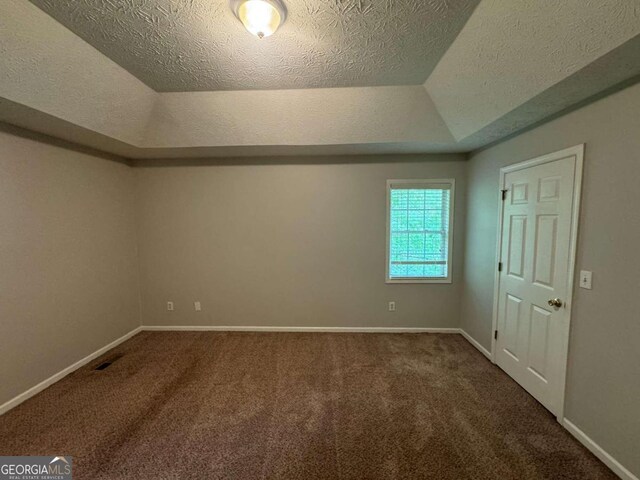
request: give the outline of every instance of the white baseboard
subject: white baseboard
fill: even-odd
[[[597,444],[573,423],[566,418],[564,418],[561,423],[572,435],[619,477],[624,480],[638,480],[640,479],[627,469],[601,447]]]
[[[142,327],[138,327],[133,330],[71,365],[43,381],[26,391],[1,405],[0,406],[0,416],[58,381],[79,368],[90,362],[101,355],[132,337],[136,334],[142,331]]]
[[[463,329],[459,329],[459,333],[470,343],[476,348],[484,355],[490,360],[492,360],[492,355],[490,351],[488,350],[472,337],[464,330]]]
[[[318,332],[341,333],[449,333],[453,334],[460,333],[459,328],[429,328],[375,327],[307,327],[285,326],[141,326],[142,330],[147,331],[195,331],[262,332]]]

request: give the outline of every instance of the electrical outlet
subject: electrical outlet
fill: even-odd
[[[170,311],[174,311],[174,303],[172,301],[168,301],[167,304],[167,310]]]
[[[195,311],[201,311],[201,302],[199,301],[195,301],[194,303],[194,307]]]
[[[580,288],[588,289],[592,289],[592,272],[590,271],[581,271],[580,274],[580,285],[579,283]]]
[[[392,301],[388,303],[388,311],[392,312],[396,311],[396,305],[395,301]]]

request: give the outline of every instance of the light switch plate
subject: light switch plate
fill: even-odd
[[[588,289],[592,289],[592,272],[590,271],[584,271],[584,270],[580,272],[580,288]]]
[[[197,301],[194,302],[194,307],[195,311],[201,311],[201,302]]]

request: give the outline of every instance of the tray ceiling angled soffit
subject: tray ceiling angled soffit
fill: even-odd
[[[227,0],[4,0],[0,17],[0,120],[5,122],[131,158],[223,156],[460,152],[482,147],[636,82],[640,77],[640,0],[509,0],[285,0],[288,18],[275,34],[262,40],[248,33],[234,15]]]

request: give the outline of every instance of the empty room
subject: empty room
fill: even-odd
[[[1,0],[0,5],[0,480],[256,479],[639,480],[640,471],[640,0]]]

